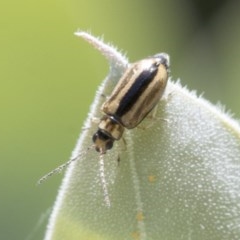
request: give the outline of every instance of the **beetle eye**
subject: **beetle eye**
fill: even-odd
[[[113,146],[113,142],[110,138],[109,141],[106,142],[106,150],[108,150],[112,148]]]

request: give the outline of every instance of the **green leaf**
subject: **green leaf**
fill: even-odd
[[[105,44],[98,39],[85,32],[75,33],[89,42],[107,57],[110,64],[110,72],[98,91],[87,120],[71,159],[77,159],[68,168],[58,195],[50,220],[45,240],[77,240],[81,239],[98,240],[118,240],[128,239],[132,240],[181,239],[240,239],[240,129],[239,124],[222,111],[202,98],[182,87],[179,82],[175,83],[169,80],[165,93],[157,108],[156,116],[149,116],[137,128],[125,131],[123,140],[116,142],[114,147],[100,159],[100,155],[92,147],[92,136],[98,127],[93,118],[102,116],[100,109],[105,99],[103,95],[109,95],[128,64],[126,59],[111,46]]]

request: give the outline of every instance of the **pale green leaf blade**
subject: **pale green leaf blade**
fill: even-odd
[[[107,54],[112,67],[110,73],[99,90],[85,125],[87,129],[83,130],[72,157],[74,157],[83,152],[79,159],[70,165],[65,176],[50,219],[45,239],[50,240],[72,239],[109,240],[137,239],[141,240],[172,239],[240,239],[240,129],[239,124],[213,105],[182,87],[177,83],[169,82],[163,98],[158,105],[156,116],[146,118],[139,127],[125,132],[124,141],[116,142],[114,148],[104,155],[104,171],[110,205],[108,206],[104,192],[100,168],[99,153],[92,149],[85,151],[92,143],[91,137],[98,127],[91,118],[101,116],[100,108],[105,99],[100,94],[108,95],[111,91],[127,65],[127,59]],[[116,50],[109,47],[108,51],[112,53]]]

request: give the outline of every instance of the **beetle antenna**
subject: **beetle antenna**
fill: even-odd
[[[101,182],[103,190],[104,198],[105,202],[108,208],[109,207],[111,206],[111,205],[108,191],[106,178],[105,174],[105,170],[104,163],[103,153],[100,153],[99,168]]]
[[[83,155],[87,153],[88,151],[94,147],[94,145],[89,147],[86,150],[78,154],[76,157],[72,158],[65,163],[59,166],[43,176],[43,177],[40,178],[37,183],[38,185],[43,183],[45,181],[50,177],[53,175],[57,174],[58,173],[62,172],[63,168],[64,169],[73,162],[77,160]]]

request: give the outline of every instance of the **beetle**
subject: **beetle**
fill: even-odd
[[[110,96],[102,105],[101,109],[104,114],[100,121],[97,130],[92,137],[92,142],[93,140],[95,150],[100,153],[100,159],[102,159],[102,155],[112,148],[114,141],[121,139],[124,132],[125,128],[130,129],[137,127],[141,122],[158,103],[164,92],[167,84],[169,71],[169,56],[165,53],[160,53],[134,63],[129,66],[113,90],[112,94]],[[65,163],[61,165],[41,178],[37,183],[41,183],[54,174],[62,171],[66,167],[93,147],[90,147]],[[106,200],[108,196],[104,175],[104,169],[102,165],[102,180]]]
[[[169,56],[165,53],[160,53],[155,55],[131,64],[118,82],[109,98],[104,102],[101,109],[105,115],[101,118],[97,132],[93,135],[92,139],[96,150],[102,154],[105,154],[107,150],[111,149],[115,140],[120,140],[125,129],[125,128],[130,129],[135,128],[148,114],[157,104],[161,98],[167,85],[169,69]]]

